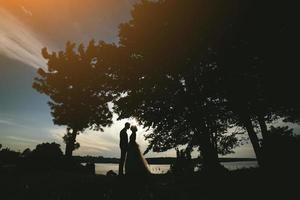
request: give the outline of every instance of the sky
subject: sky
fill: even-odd
[[[57,126],[53,124],[49,108],[47,104],[48,98],[32,89],[32,82],[38,68],[46,68],[46,64],[41,55],[41,48],[46,47],[52,51],[62,50],[67,40],[85,44],[92,39],[118,43],[118,24],[130,20],[130,11],[135,0],[0,0],[0,144],[13,150],[22,151],[28,147],[32,149],[38,144],[45,142],[57,142],[64,148],[62,137],[65,133],[65,127]],[[88,130],[78,136],[77,140],[82,145],[73,155],[87,155],[111,157],[119,157],[119,132],[127,121],[133,124],[138,124],[133,118],[119,121],[115,120],[113,125],[102,132]],[[236,153],[227,156],[231,157],[254,157],[253,149],[249,143],[236,149]],[[146,130],[139,127],[137,139],[142,151],[146,149],[147,143],[143,136]],[[171,150],[160,154],[151,152],[145,157],[175,156],[175,151]]]

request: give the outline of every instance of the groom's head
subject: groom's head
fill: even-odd
[[[130,123],[128,122],[125,123],[125,128],[128,129],[130,128]]]

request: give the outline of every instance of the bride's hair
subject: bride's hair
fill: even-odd
[[[130,130],[133,132],[136,132],[138,130],[136,126],[132,125],[134,126],[131,126]]]

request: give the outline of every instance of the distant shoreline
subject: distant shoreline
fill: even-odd
[[[119,158],[110,158],[100,157],[84,156],[86,157],[80,156],[74,156],[74,158],[78,161],[82,163],[86,163],[90,162],[102,164],[108,163],[109,164],[118,164],[119,162]],[[149,164],[160,164],[162,165],[167,164],[171,164],[175,162],[176,161],[176,157],[159,157],[155,158],[146,158]],[[252,161],[256,161],[256,159],[254,158],[219,158],[219,161],[222,162],[233,162]],[[199,160],[195,158],[194,157],[193,161],[196,162]]]

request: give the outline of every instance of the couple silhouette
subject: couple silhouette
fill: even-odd
[[[126,122],[124,127],[120,132],[120,142],[121,156],[119,166],[119,175],[124,175],[124,164],[125,166],[125,174],[128,175],[132,176],[132,175],[136,176],[149,175],[150,171],[148,167],[148,164],[141,152],[139,146],[136,142],[136,137],[137,127],[135,126],[130,126],[130,123]],[[128,140],[127,130],[129,129],[131,130],[131,134],[129,138],[129,143]]]

